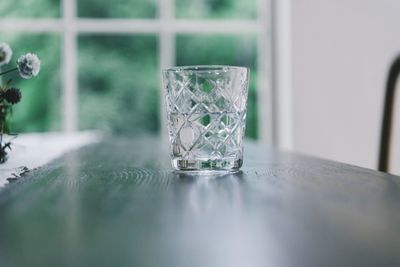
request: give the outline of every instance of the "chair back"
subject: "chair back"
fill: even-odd
[[[386,90],[385,94],[383,115],[381,132],[380,147],[378,167],[378,171],[389,172],[389,166],[391,150],[391,143],[393,119],[393,114],[395,109],[394,105],[395,101],[395,93],[398,77],[400,73],[400,56],[399,54],[390,67],[389,72],[386,83]]]

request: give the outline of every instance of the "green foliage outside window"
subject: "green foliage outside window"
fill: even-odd
[[[159,128],[159,97],[160,88],[158,60],[158,44],[156,36],[137,35],[133,36],[119,35],[106,36],[102,35],[81,35],[79,39],[79,112],[80,129],[98,129],[121,134],[133,134],[147,132],[157,132]]]
[[[257,0],[190,0],[175,0],[176,4],[176,8],[175,10],[177,18],[197,18],[195,19],[206,18],[219,19],[223,18],[244,19],[252,19],[256,18],[257,11],[256,4]]]
[[[61,129],[61,109],[60,90],[61,86],[60,73],[60,36],[56,34],[13,34],[0,32],[0,40],[7,42],[13,49],[14,54],[12,60],[15,62],[19,56],[28,52],[33,51],[38,55],[42,62],[42,66],[40,75],[34,79],[30,80],[19,79],[18,73],[13,73],[2,76],[4,82],[13,78],[13,86],[21,88],[22,92],[22,101],[13,108],[13,118],[10,126],[12,132],[31,132],[52,131]]]
[[[78,53],[78,113],[79,129],[99,129],[113,133],[124,134],[157,133],[160,129],[160,102],[160,92],[159,39],[158,35],[102,34],[80,34],[77,41]],[[42,61],[42,74],[25,86],[22,81],[15,85],[23,88],[23,100],[14,110],[12,129],[19,132],[46,131],[61,130],[62,117],[61,96],[61,68],[62,64],[61,53],[61,35],[56,33],[42,34],[19,32],[11,33],[0,28],[0,41],[10,43],[16,54],[22,54],[28,50],[36,52]],[[215,64],[240,65],[249,67],[251,71],[247,125],[247,136],[257,138],[257,105],[256,82],[257,78],[256,59],[256,37],[252,35],[184,35],[176,36],[176,65]],[[256,0],[176,0],[175,12],[177,18],[194,19],[210,18],[249,19],[256,19]],[[158,0],[77,0],[77,13],[79,17],[90,18],[157,18],[159,11],[157,7]],[[62,16],[60,0],[0,0],[0,16],[4,18],[35,18],[42,17],[57,18]]]
[[[0,0],[0,18],[27,18],[32,17],[30,18],[47,17],[60,17],[61,12],[60,3],[61,0]]]
[[[164,1],[162,0],[111,0],[77,0],[78,10],[78,16],[81,17],[108,18],[155,18],[157,15],[157,1]]]

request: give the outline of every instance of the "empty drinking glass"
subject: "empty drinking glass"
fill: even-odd
[[[239,169],[243,162],[243,139],[245,128],[249,75],[249,69],[242,67],[209,65],[211,66],[194,66],[174,67],[163,70],[163,81],[166,92],[167,115],[171,153],[171,159],[173,167],[178,170],[223,170],[234,171]]]

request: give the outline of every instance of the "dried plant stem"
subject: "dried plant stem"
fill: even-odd
[[[3,107],[2,103],[2,98],[0,98],[0,151],[2,151],[3,147],[3,138],[4,124]],[[3,79],[2,75],[0,75],[0,86],[2,85]],[[0,158],[0,162],[4,161],[2,160],[4,159]],[[0,73],[2,73],[1,66],[0,68]],[[1,90],[2,90],[1,86],[0,89]]]
[[[2,148],[3,138],[3,125],[4,125],[3,121],[0,121],[0,129],[1,127],[0,131],[1,129],[0,134],[0,150]]]
[[[3,134],[4,128],[4,121],[5,117],[3,116],[6,114],[3,114],[3,106],[0,102],[0,149],[2,148],[3,142],[3,136],[4,132]]]
[[[19,69],[16,67],[14,68],[0,73],[0,76],[17,70]]]
[[[1,154],[0,159],[0,163],[4,162],[6,160],[3,157],[4,151],[2,150],[6,148],[3,148],[3,139],[4,123],[3,118],[1,118],[0,121],[0,152]],[[0,108],[1,110],[1,105]]]

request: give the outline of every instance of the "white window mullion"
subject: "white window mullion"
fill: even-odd
[[[272,78],[274,94],[274,102],[275,118],[274,128],[276,143],[279,148],[288,150],[293,149],[293,125],[292,102],[292,85],[291,44],[291,0],[272,0],[272,34],[271,39],[273,44],[272,47],[272,67],[274,71]]]
[[[12,32],[29,32],[42,33],[61,32],[63,27],[62,23],[60,19],[49,19],[29,18],[31,19],[21,18],[15,19],[9,18],[0,19],[0,26],[1,30],[6,30]]]
[[[76,20],[76,27],[79,32],[96,33],[128,33],[150,33],[159,34],[160,23],[158,19],[119,19],[109,18],[105,19],[91,18],[81,18]]]
[[[272,98],[271,73],[270,65],[271,61],[270,37],[271,29],[270,22],[268,19],[270,15],[270,7],[267,0],[259,0],[257,4],[259,29],[257,39],[257,60],[258,78],[257,82],[258,122],[258,128],[259,138],[261,141],[270,145],[274,143],[273,123],[274,119],[273,104]]]
[[[290,146],[291,141],[290,134],[290,128],[291,122],[290,113],[283,112],[285,106],[290,105],[290,93],[289,100],[285,101],[286,105],[280,105],[279,109],[273,105],[276,97],[272,90],[277,91],[281,87],[289,87],[290,81],[282,85],[284,79],[282,72],[280,76],[275,73],[271,76],[271,62],[269,58],[274,57],[274,69],[279,68],[281,71],[284,66],[278,64],[284,62],[273,55],[279,52],[282,57],[283,52],[275,50],[271,55],[271,44],[270,35],[274,32],[268,19],[275,10],[271,10],[269,5],[272,1],[279,2],[275,0],[258,0],[258,20],[239,20],[231,19],[223,20],[207,19],[203,20],[183,19],[176,19],[174,14],[175,6],[175,0],[158,0],[159,14],[159,19],[78,19],[76,13],[77,0],[62,0],[63,10],[63,17],[59,19],[0,19],[0,25],[4,29],[16,32],[30,32],[45,33],[58,32],[62,34],[63,43],[62,54],[62,112],[63,130],[67,132],[75,132],[78,127],[78,106],[77,43],[78,33],[116,33],[137,34],[144,33],[155,34],[159,36],[159,61],[161,68],[175,65],[176,34],[211,33],[217,34],[222,33],[234,34],[253,33],[257,34],[258,96],[259,135],[262,140],[270,144],[282,142]],[[166,137],[166,118],[164,92],[161,85],[161,108],[161,133]],[[276,136],[283,132],[287,132],[283,139],[276,141]],[[284,117],[284,121],[277,126],[275,117]],[[283,44],[281,39],[274,42],[273,48],[277,49],[276,44]],[[287,91],[284,98],[281,94],[279,105],[288,96]]]
[[[76,20],[76,0],[63,0],[63,47],[62,51],[63,63],[62,75],[63,79],[62,90],[62,108],[63,128],[65,132],[73,132],[77,130],[77,83],[78,85],[77,76],[77,66],[76,62],[77,56],[77,43]]]
[[[164,68],[172,66],[175,64],[175,35],[170,26],[175,19],[174,18],[175,0],[159,0],[159,15],[160,25],[159,48],[160,64],[161,68]],[[163,86],[160,86],[160,98],[161,96],[160,103],[161,134],[164,138],[167,136],[166,115],[165,91],[163,90]]]
[[[160,64],[162,68],[169,67],[173,65],[175,61],[175,35],[171,27],[171,26],[175,20],[174,17],[174,0],[159,0],[159,6],[160,10],[159,14],[160,18],[159,17],[160,23]]]
[[[172,31],[179,33],[190,34],[202,33],[209,34],[238,34],[260,32],[260,27],[256,20],[241,20],[231,19],[227,20],[209,19],[200,20],[196,19],[179,19],[171,21],[173,23],[169,25]]]

